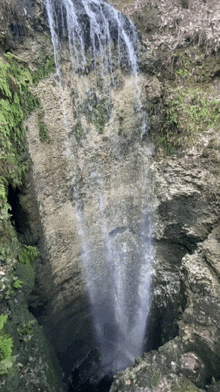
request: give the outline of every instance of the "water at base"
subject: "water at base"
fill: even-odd
[[[101,264],[97,266],[99,255],[90,243],[89,238],[90,227],[85,218],[82,204],[79,196],[80,192],[75,191],[74,197],[76,214],[78,222],[78,231],[82,246],[82,262],[85,273],[87,288],[91,304],[91,308],[100,356],[99,360],[103,375],[93,388],[109,383],[113,373],[132,364],[136,358],[142,354],[147,318],[149,314],[151,299],[151,281],[153,253],[151,238],[152,231],[149,210],[143,211],[139,221],[138,233],[134,241],[128,227],[118,232],[109,232],[103,197],[102,187],[99,181],[100,191],[97,202],[99,206],[98,214],[102,224],[102,242],[100,248],[103,253]],[[136,83],[134,87],[138,109],[142,110],[138,87],[138,64],[137,57],[138,35],[132,22],[103,0],[45,0],[52,39],[58,76],[62,85],[61,58],[61,50],[62,42],[68,40],[69,48],[72,59],[73,72],[85,74],[89,72],[87,68],[87,56],[95,68],[97,56],[101,61],[106,72],[114,73],[112,54],[113,43],[117,44],[119,65],[125,65],[127,70],[135,76]],[[141,137],[145,136],[147,132],[147,123],[146,116],[143,112],[143,123]],[[123,230],[125,230],[128,240],[123,240]],[[102,389],[93,389],[97,391]]]

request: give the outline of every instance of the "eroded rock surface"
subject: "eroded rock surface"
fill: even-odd
[[[142,140],[140,114],[135,106],[134,78],[116,68],[114,89],[110,89],[111,82],[99,67],[97,73],[90,69],[87,76],[73,74],[68,52],[63,51],[62,74],[62,90],[56,75],[52,75],[32,90],[41,99],[42,109],[31,116],[27,122],[27,142],[32,168],[27,194],[21,202],[28,215],[33,234],[41,249],[42,261],[37,267],[39,286],[48,306],[48,314],[41,319],[52,339],[58,356],[71,366],[80,364],[94,347],[84,271],[82,265],[86,250],[82,245],[83,239],[78,214],[82,205],[89,246],[93,251],[95,268],[102,269],[104,248],[101,240],[107,232],[113,243],[117,239],[120,249],[124,251],[123,244],[128,243],[132,251],[133,263],[137,260],[141,237],[148,238],[149,233],[145,230],[144,235],[141,224],[143,213],[146,220],[152,215],[152,232],[155,250],[155,270],[152,288],[152,307],[146,347],[153,349],[163,346],[159,350],[148,353],[131,368],[117,376],[111,391],[149,391],[155,392],[186,391],[195,392],[220,375],[219,284],[219,203],[220,199],[219,164],[220,159],[218,130],[214,115],[219,111],[217,105],[209,123],[203,118],[192,117],[188,114],[211,108],[202,104],[201,96],[206,96],[208,104],[219,98],[219,66],[215,56],[208,56],[201,47],[188,47],[186,42],[179,42],[179,47],[175,47],[176,33],[174,26],[178,21],[171,23],[175,32],[169,41],[166,34],[153,36],[147,43],[150,49],[142,48],[140,92],[143,104],[149,114],[149,135]],[[161,4],[158,10],[156,6],[151,9],[152,18],[145,31],[153,33],[157,29],[162,12]],[[43,144],[40,139],[39,126],[40,121],[44,122],[50,138]],[[33,50],[39,53],[49,40],[38,38]],[[194,89],[192,96],[179,96],[177,89],[180,84],[184,90]],[[23,48],[16,53],[30,61],[33,55]],[[176,113],[171,111],[175,98],[178,96]],[[215,391],[217,387],[213,384],[210,390]],[[201,91],[195,93],[197,85]],[[179,338],[172,340],[179,332]],[[190,134],[191,122],[194,127]],[[182,10],[181,15],[187,14]]]

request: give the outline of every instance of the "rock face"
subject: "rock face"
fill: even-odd
[[[182,355],[182,346],[179,338],[175,338],[175,339],[167,343],[156,351],[152,351],[136,361],[134,367],[127,369],[125,373],[123,374],[118,373],[110,392],[125,391],[135,391],[158,392],[167,392],[172,391],[187,392],[185,391],[197,392],[201,391],[188,379],[193,378],[200,377],[204,380],[205,374],[204,365],[199,358],[192,353],[189,353]]]
[[[204,48],[190,47],[181,41],[179,47],[175,47],[176,33],[159,37],[152,34],[158,27],[163,12],[160,5],[150,10],[154,16],[143,34],[152,33],[148,38],[149,50],[142,46],[140,64],[142,71],[139,86],[142,103],[149,113],[149,136],[141,139],[141,117],[136,105],[134,78],[115,66],[114,89],[109,75],[103,75],[98,59],[96,71],[89,69],[87,76],[72,73],[71,60],[66,49],[62,53],[62,89],[55,73],[32,90],[41,100],[42,108],[31,116],[27,122],[27,147],[32,167],[27,184],[27,193],[21,197],[21,204],[28,217],[33,237],[39,245],[42,258],[37,268],[38,282],[36,292],[47,305],[47,311],[40,319],[53,343],[57,355],[68,373],[85,359],[96,345],[91,325],[91,310],[88,300],[88,276],[85,268],[87,247],[92,250],[92,265],[95,275],[104,269],[105,238],[109,237],[123,258],[124,244],[128,244],[132,263],[137,263],[142,241],[151,249],[150,235],[154,239],[154,277],[152,285],[152,300],[151,317],[147,330],[146,349],[153,350],[135,362],[134,367],[118,374],[111,391],[147,391],[151,392],[198,391],[220,376],[219,284],[219,217],[220,185],[218,169],[220,159],[218,130],[216,121],[219,111],[218,101],[219,87],[219,60],[207,56]],[[38,39],[35,48],[38,53],[49,39],[45,37]],[[31,59],[25,45],[16,52]],[[42,143],[42,126],[48,136]],[[151,224],[150,232],[142,223],[147,222]],[[209,391],[217,390],[214,382]],[[178,89],[181,84],[183,92],[181,96]],[[133,275],[127,284],[132,285]],[[95,278],[89,285],[96,285]],[[205,111],[205,115],[201,118],[200,113]],[[103,285],[103,293],[108,290]],[[187,95],[188,89],[194,92]],[[206,101],[201,100],[204,94]]]
[[[154,77],[150,77],[157,99],[153,94],[148,82],[145,87],[148,100],[153,105],[151,129],[152,133],[157,132],[156,125],[160,125],[164,130],[163,135],[158,137],[159,144],[157,154],[151,167],[151,174],[154,181],[155,209],[153,213],[156,261],[151,317],[146,345],[148,349],[157,348],[178,334],[179,338],[169,342],[154,352],[147,354],[124,373],[118,373],[112,387],[111,391],[136,391],[141,390],[152,391],[195,390],[206,387],[211,390],[219,390],[219,384],[214,382],[219,376],[219,275],[218,271],[219,247],[219,174],[217,168],[219,164],[219,155],[218,132],[214,125],[204,124],[202,120],[195,124],[195,118],[191,115],[186,119],[194,105],[189,96],[182,107],[181,100],[175,101],[175,92],[178,88],[177,83],[181,84],[182,92],[185,88],[194,89],[196,84],[197,91],[203,91],[209,101],[218,96],[217,87],[219,81],[210,70],[210,74],[201,72],[206,66],[205,45],[200,47],[200,56],[191,57],[190,67],[183,61],[180,68],[179,57],[198,49],[198,47],[186,48],[185,43],[181,41],[178,52],[169,54],[175,58],[173,70],[167,56],[159,73],[158,67],[166,52],[166,45],[172,47],[176,34],[171,25],[176,12],[184,13],[178,3],[166,22],[170,29],[166,41],[154,31],[160,23],[161,32],[163,24],[159,19],[168,14],[168,4],[162,4],[154,9],[156,16],[154,26],[150,28],[151,34],[147,35],[141,22],[142,18],[147,18],[144,9],[125,8],[130,15],[140,15],[139,25],[157,60]],[[190,5],[195,27],[200,23],[199,18],[203,5],[198,3]],[[187,377],[194,385],[182,385],[181,377]],[[187,130],[189,125],[194,129],[193,143]],[[166,107],[172,101],[176,105],[174,110]],[[204,34],[210,26],[204,22]],[[171,127],[166,132],[167,120]],[[179,142],[175,145],[174,137],[179,138]],[[181,28],[183,32],[189,20]],[[185,72],[187,76],[177,77]],[[218,12],[214,4],[213,12]],[[218,59],[212,67],[217,67]],[[169,155],[164,157],[164,150]],[[165,108],[165,117],[162,116]],[[161,361],[161,352],[164,356]],[[161,78],[161,73],[166,80]],[[170,117],[171,112],[175,117]],[[177,346],[173,346],[178,341]]]
[[[92,346],[92,336],[89,332],[89,312],[86,293],[85,280],[91,286],[100,284],[96,277],[104,267],[103,261],[106,256],[105,241],[106,229],[113,247],[119,247],[118,252],[123,252],[123,244],[130,244],[133,259],[137,260],[142,236],[148,236],[148,228],[143,227],[143,210],[147,220],[151,205],[150,180],[147,174],[151,163],[149,156],[153,146],[148,142],[142,143],[139,131],[138,119],[134,115],[135,97],[133,93],[134,82],[131,77],[120,75],[120,90],[112,91],[111,102],[104,102],[104,93],[97,89],[97,76],[92,71],[85,79],[90,79],[90,90],[88,90],[81,77],[72,74],[70,61],[66,60],[63,69],[63,80],[64,88],[62,95],[64,112],[60,106],[60,87],[54,76],[44,82],[40,83],[35,92],[41,99],[42,104],[43,120],[49,131],[49,143],[41,143],[38,130],[39,113],[35,113],[27,122],[27,142],[33,171],[31,176],[37,203],[45,243],[42,252],[47,261],[39,269],[39,279],[49,303],[54,327],[48,327],[59,352],[65,352],[70,346],[78,341],[76,360],[80,361]],[[93,115],[96,110],[94,98],[103,106],[98,110],[112,110],[106,119],[102,132],[97,132],[96,124],[89,123],[88,113]],[[86,263],[85,254],[85,246],[93,250],[89,257],[94,269],[94,276],[85,276],[89,272],[82,266]],[[109,287],[98,288],[104,299]],[[83,226],[81,221],[80,206],[83,206]],[[36,223],[32,221],[32,231],[36,230]],[[103,119],[97,118],[99,125]],[[47,277],[51,275],[51,282]]]

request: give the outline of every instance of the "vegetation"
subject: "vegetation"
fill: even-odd
[[[181,146],[185,148],[190,146],[198,140],[199,136],[202,133],[212,129],[214,130],[218,126],[220,119],[220,102],[217,100],[209,98],[209,94],[201,88],[193,87],[188,87],[181,86],[173,89],[170,93],[165,102],[166,113],[166,117],[162,134],[157,137],[157,143],[163,145],[168,152],[172,151],[172,146],[175,147]]]
[[[39,128],[39,135],[40,141],[44,143],[44,142],[48,142],[49,140],[49,131],[46,125],[43,120],[39,120],[38,124]]]
[[[56,378],[52,371],[48,367],[49,359],[45,349],[46,345],[44,336],[36,321],[27,309],[27,299],[34,285],[34,274],[33,261],[39,254],[35,247],[19,243],[14,227],[11,222],[11,208],[7,199],[8,188],[9,184],[14,188],[22,188],[25,176],[28,171],[28,162],[25,150],[25,130],[24,121],[32,111],[40,107],[40,100],[31,92],[31,86],[38,83],[42,77],[48,76],[54,66],[54,62],[50,59],[45,60],[44,64],[37,70],[33,72],[17,57],[9,53],[0,59],[0,303],[1,307],[0,324],[0,389],[4,392],[12,390],[35,391],[33,390],[55,391],[56,387],[50,387],[48,383],[48,377]],[[39,117],[39,126],[40,137],[44,142],[48,135],[43,119]],[[51,385],[57,385],[53,380]]]
[[[104,99],[99,101],[98,101],[93,105],[92,110],[90,110],[86,108],[86,118],[88,123],[92,123],[95,125],[98,132],[101,133],[103,132],[105,124],[109,118],[109,116],[107,108],[106,108]]]
[[[29,320],[28,322],[23,324],[22,326],[18,328],[18,333],[20,337],[20,340],[26,343],[30,340],[33,334],[33,327],[36,322],[35,320]]]
[[[16,62],[10,54],[7,54],[5,60],[0,59],[0,120],[1,134],[0,138],[1,148],[1,166],[0,164],[1,190],[2,198],[5,199],[3,188],[4,184],[10,183],[13,187],[21,185],[24,176],[28,168],[25,158],[24,149],[25,144],[24,141],[25,134],[24,130],[23,121],[32,110],[40,106],[40,102],[38,98],[34,96],[28,88],[33,82],[31,73],[29,69],[22,66]]]
[[[44,78],[48,77],[55,69],[54,57],[53,56],[51,57],[46,59],[44,63],[36,70],[32,73],[33,83],[36,85]]]
[[[13,339],[6,334],[3,329],[8,317],[7,315],[0,315],[0,375],[7,373],[8,369],[12,367],[13,363],[12,349],[13,345]]]
[[[39,254],[38,249],[37,251],[36,247],[31,246],[27,246],[23,244],[21,244],[21,251],[18,257],[19,262],[23,264],[28,266],[32,266],[33,262]]]
[[[76,138],[78,141],[83,137],[84,131],[82,124],[80,119],[79,119],[76,124],[73,130],[73,134],[74,133]]]
[[[167,82],[165,93],[160,102],[159,101],[149,113],[150,122],[155,122],[159,117],[159,123],[156,129],[156,122],[154,125],[156,135],[155,139],[160,149],[169,154],[175,152],[185,150],[193,146],[201,152],[203,148],[201,144],[201,136],[208,132],[214,133],[216,140],[219,139],[218,125],[220,120],[220,104],[217,91],[214,87],[213,78],[220,68],[216,64],[216,57],[205,57],[204,53],[199,47],[194,47],[184,51],[177,50],[173,57],[173,63],[176,65],[173,68],[172,81]],[[155,110],[158,110],[155,116]]]

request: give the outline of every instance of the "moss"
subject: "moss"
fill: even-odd
[[[26,301],[21,291],[16,297],[16,302],[12,299],[8,301],[9,320],[6,326],[6,331],[13,339],[13,352],[15,360],[12,367],[8,370],[7,377],[0,378],[0,386],[2,392],[15,391],[33,392],[37,390],[41,390],[47,392],[54,392],[59,389],[57,377],[53,369],[49,356],[49,348],[45,339],[42,328],[30,313],[25,305]]]
[[[47,58],[43,64],[35,71],[34,71],[32,75],[33,79],[33,83],[36,85],[44,78],[48,77],[55,69],[54,57],[52,56],[48,58]]]
[[[160,372],[156,371],[153,376],[149,379],[149,385],[152,387],[156,387],[158,385],[159,381],[160,380],[162,376]]]
[[[50,138],[49,137],[49,131],[46,125],[43,120],[39,120],[38,124],[39,128],[39,137],[41,142],[46,143],[44,142],[49,142]]]
[[[201,390],[195,386],[192,382],[184,377],[180,377],[179,376],[178,381],[172,383],[171,392],[200,392]]]
[[[36,248],[19,243],[16,233],[10,219],[10,206],[7,200],[7,190],[10,183],[14,187],[21,187],[28,168],[25,149],[25,131],[23,122],[32,111],[40,106],[40,100],[32,94],[30,87],[43,77],[48,75],[52,68],[52,62],[47,62],[38,74],[33,73],[28,67],[24,67],[13,55],[9,54],[0,59],[0,140],[1,145],[0,166],[0,267],[2,273],[0,277],[0,304],[3,317],[8,316],[8,320],[5,326],[5,333],[11,348],[11,359],[10,366],[5,366],[3,356],[0,360],[0,369],[4,367],[4,373],[0,377],[0,391],[29,391],[42,390],[46,392],[59,390],[57,377],[54,372],[50,361],[49,350],[42,329],[28,310],[27,303],[29,294],[33,289],[35,280],[33,262],[38,254]]]
[[[27,171],[27,163],[25,159],[24,142],[25,134],[24,132],[23,121],[34,108],[39,107],[40,103],[38,98],[34,97],[28,88],[32,83],[32,78],[31,71],[17,63],[9,53],[6,57],[7,62],[0,58],[0,118],[1,140],[0,172],[1,182],[10,182],[13,186],[17,186],[21,185],[24,175]]]
[[[0,375],[7,373],[10,368],[11,368],[13,364],[12,349],[13,343],[13,339],[8,336],[3,330],[4,326],[7,321],[8,317],[7,315],[0,315]]]
[[[101,133],[103,132],[105,124],[109,118],[108,111],[105,105],[105,101],[103,100],[101,100],[95,104],[92,108],[92,110],[86,110],[86,118],[88,123],[92,123],[95,125],[98,132]]]
[[[77,140],[80,141],[80,140],[83,136],[85,132],[84,131],[83,127],[82,126],[81,120],[79,119],[76,124],[74,128],[73,127],[73,132]]]
[[[35,277],[33,263],[34,259],[38,254],[36,248],[20,244],[12,227],[9,219],[7,229],[4,233],[4,245],[0,249],[0,269],[5,271],[5,275],[0,276],[0,281],[2,285],[0,293],[0,299],[1,311],[3,315],[8,315],[8,320],[5,326],[5,332],[12,341],[13,345],[12,358],[12,366],[7,368],[5,374],[0,377],[0,388],[2,392],[15,391],[24,391],[33,392],[38,388],[46,392],[58,390],[58,377],[55,373],[50,358],[50,350],[45,339],[42,329],[28,310],[27,303],[30,293],[34,287]],[[15,287],[15,282],[22,282],[22,286]],[[1,368],[1,359],[0,361],[0,370]]]
[[[183,52],[178,50],[173,55],[173,70],[172,79],[166,85],[166,95],[162,100],[162,108],[159,102],[157,111],[160,112],[159,121],[157,130],[155,124],[156,117],[153,110],[149,111],[150,126],[153,131],[155,130],[155,140],[160,151],[169,154],[189,148],[199,143],[201,135],[211,130],[217,131],[220,118],[220,103],[217,98],[215,99],[216,94],[213,82],[213,76],[220,71],[220,66],[216,67],[216,58],[207,57],[200,48],[192,47]]]
[[[167,123],[168,125],[176,127],[179,131],[183,133],[183,138],[188,138],[196,136],[200,132],[204,130],[209,128],[213,128],[218,125],[220,118],[220,102],[213,100],[209,100],[203,90],[196,88],[186,89],[182,87],[179,87],[173,91],[172,98],[168,98],[166,102],[167,108]],[[173,140],[175,143],[175,136]]]

